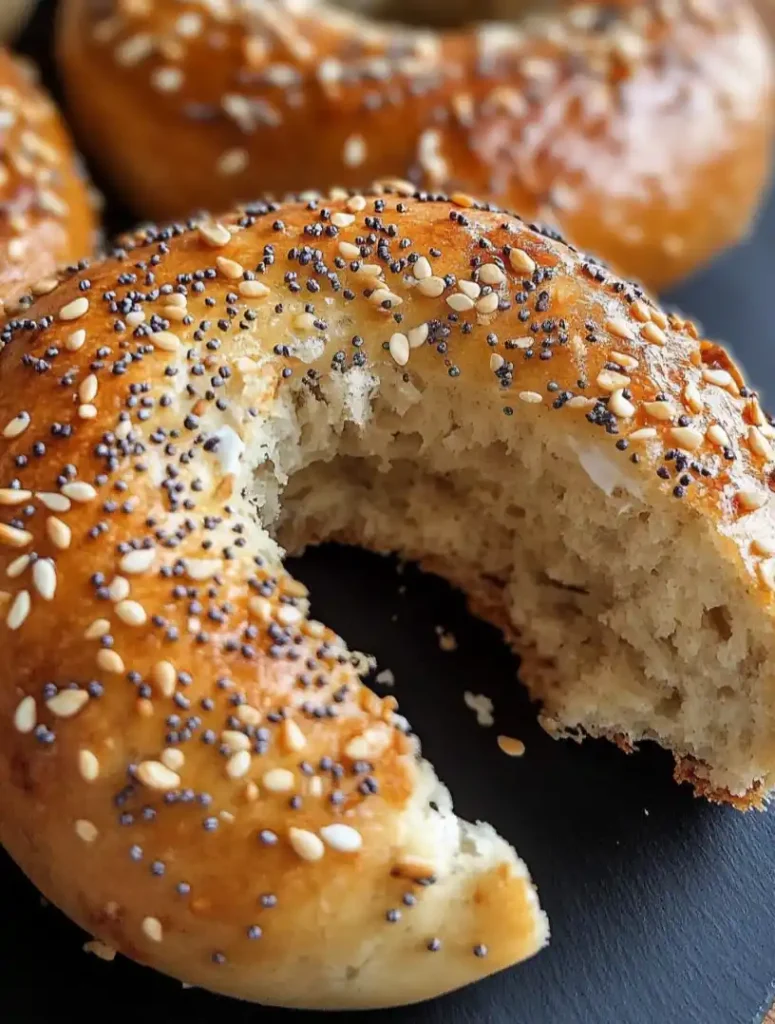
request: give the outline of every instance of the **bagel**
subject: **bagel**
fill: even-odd
[[[56,280],[51,278],[58,264],[91,255],[96,241],[95,195],[90,189],[68,133],[56,108],[38,84],[33,67],[0,48],[0,120],[2,127],[0,146],[0,302],[17,297],[35,281],[39,287],[54,287]]]
[[[331,538],[418,558],[467,590],[476,609],[497,624],[524,655],[525,680],[553,734],[609,736],[625,748],[655,738],[676,755],[676,773],[702,795],[740,807],[760,806],[775,782],[772,676],[775,598],[774,427],[725,350],[556,237],[462,194],[434,199],[394,185],[371,195],[253,205],[218,219],[143,230],[102,262],[67,274],[53,293],[25,299],[0,334],[0,633],[5,669],[0,695],[0,841],[45,895],[103,942],[188,983],[265,1003],[305,1007],[373,1007],[412,1002],[452,989],[535,953],[546,941],[546,924],[524,866],[488,826],[456,822],[447,797],[389,698],[379,699],[361,681],[343,640],[309,615],[308,592],[283,569],[283,552]]]
[[[394,174],[431,190],[460,188],[488,196],[527,215],[553,221],[574,241],[656,289],[669,285],[746,232],[768,174],[772,139],[772,73],[769,41],[747,0],[613,3],[602,6],[561,3],[548,17],[461,31],[430,31],[381,23],[324,3],[172,0],[126,4],[63,0],[57,48],[70,110],[84,147],[141,216],[164,220],[269,194],[339,185],[360,188],[377,177]],[[438,4],[433,0],[371,4],[352,0],[348,6],[432,22],[433,13],[499,17],[527,6],[517,0]]]

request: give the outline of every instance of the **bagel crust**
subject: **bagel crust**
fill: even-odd
[[[47,897],[109,946],[192,984],[263,1002],[304,1007],[369,1007],[411,1002],[454,988],[529,956],[543,945],[547,930],[526,870],[490,828],[459,823],[390,697],[381,700],[362,684],[344,641],[308,614],[307,590],[284,571],[274,533],[294,547],[331,536],[430,558],[526,651],[525,674],[550,730],[608,735],[624,746],[653,737],[675,750],[679,773],[712,798],[754,806],[775,784],[770,658],[775,542],[770,486],[775,430],[725,351],[553,236],[462,195],[439,199],[384,192],[253,206],[218,219],[142,232],[103,262],[72,273],[51,293],[24,301],[3,328],[0,361],[0,634],[5,666],[0,694],[0,840]],[[517,602],[510,607],[507,571],[485,544],[508,537]],[[493,520],[501,489],[516,530]],[[380,503],[392,491],[398,503],[381,519]],[[459,492],[456,471],[471,452]],[[332,479],[337,498],[321,506]]]
[[[33,67],[0,48],[0,118],[4,124],[0,147],[0,300],[17,297],[35,281],[40,289],[56,284],[54,273],[60,263],[72,262],[93,252],[97,236],[95,202],[65,126],[53,103],[38,85]]]
[[[543,17],[458,30],[434,31],[387,24],[323,3],[289,0],[274,3],[64,0],[58,50],[71,111],[84,146],[141,215],[164,220],[269,194],[340,185],[356,188],[391,174],[431,190],[462,188],[558,225],[570,239],[655,289],[666,286],[745,234],[769,172],[772,137],[772,77],[769,39],[747,0],[677,0],[559,5]],[[418,4],[398,1],[383,6],[396,17],[417,15]],[[523,7],[517,2],[472,8],[479,17]],[[366,0],[348,6],[369,10]]]

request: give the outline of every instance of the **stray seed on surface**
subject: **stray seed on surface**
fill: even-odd
[[[519,393],[519,399],[528,404],[540,404],[543,400],[542,395],[536,392],[530,391],[524,391]]]
[[[65,342],[65,348],[69,351],[78,351],[84,344],[86,340],[86,331],[83,329],[78,329],[69,335]]]
[[[707,436],[711,443],[720,448],[729,448],[731,444],[730,440],[725,430],[718,424],[712,424],[707,431]]]
[[[152,671],[152,679],[162,696],[171,698],[175,692],[177,677],[177,673],[173,664],[168,661],[160,661],[155,664]]]
[[[484,315],[492,314],[497,311],[499,304],[499,298],[497,293],[493,292],[479,299],[476,303],[476,311]]]
[[[432,267],[427,257],[421,256],[414,265],[413,270],[413,276],[418,280],[425,280],[431,278],[433,275]]]
[[[355,220],[355,216],[350,213],[346,213],[338,211],[331,215],[331,223],[338,228],[345,228],[351,226]]]
[[[658,433],[656,429],[652,427],[645,428],[640,428],[627,435],[629,441],[640,441],[649,440],[657,437]]]
[[[606,321],[604,326],[611,334],[624,340],[635,340],[635,335],[633,329],[626,320],[618,318],[611,318]]]
[[[32,497],[32,492],[20,489],[6,488],[0,488],[0,505],[7,506],[13,506],[25,503]]]
[[[487,285],[495,287],[505,284],[506,276],[502,269],[496,264],[486,264],[479,268],[479,281]]]
[[[441,297],[446,288],[446,284],[443,278],[435,276],[421,280],[416,289],[424,296],[431,298]]]
[[[467,296],[461,293],[456,293],[447,297],[446,301],[449,306],[457,312],[466,312],[474,308],[474,302]]]
[[[711,369],[705,368],[702,374],[703,380],[712,385],[718,386],[722,388],[727,388],[734,383],[731,375],[728,371],[721,369]]]

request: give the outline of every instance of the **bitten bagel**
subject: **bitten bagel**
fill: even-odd
[[[53,288],[56,282],[50,279],[59,263],[71,262],[93,253],[96,237],[95,198],[89,187],[67,131],[53,103],[38,85],[32,68],[0,48],[0,219],[0,302],[16,297],[34,281],[38,281],[38,289]]]
[[[569,237],[652,287],[664,287],[740,237],[750,222],[769,169],[772,137],[772,79],[770,44],[747,0],[562,4],[544,18],[444,32],[389,25],[322,3],[293,0],[268,3],[161,0],[133,3],[63,0],[58,50],[71,112],[84,146],[142,216],[164,218],[220,208],[267,193],[342,185],[361,188],[376,177],[398,175],[431,190],[460,188],[489,196],[524,213],[557,222]],[[527,6],[514,0],[474,4],[453,5],[454,16],[501,17]],[[375,5],[380,13],[397,18],[425,17],[448,6],[397,1]],[[366,0],[352,0],[349,6],[374,10]]]
[[[461,985],[536,952],[547,929],[524,866],[488,826],[460,823],[390,698],[380,700],[361,683],[343,641],[309,615],[307,591],[282,568],[282,551],[331,537],[420,558],[468,590],[473,601],[526,655],[526,680],[553,731],[611,736],[625,747],[651,737],[675,752],[679,775],[711,798],[751,807],[775,785],[772,693],[775,527],[770,487],[775,430],[725,351],[562,242],[460,194],[449,200],[412,197],[409,191],[249,207],[215,221],[145,231],[102,263],[74,273],[3,326],[0,360],[0,640],[5,668],[0,689],[0,841],[46,895],[96,936],[131,957],[197,985],[268,1003],[308,1007],[366,1007],[412,1002]]]

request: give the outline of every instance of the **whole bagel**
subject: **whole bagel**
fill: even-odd
[[[433,30],[394,25],[310,1],[191,0],[119,1],[63,0],[58,46],[65,87],[83,145],[140,215],[164,219],[269,194],[336,185],[359,187],[384,175],[397,175],[433,191],[460,187],[559,224],[569,238],[653,287],[665,287],[746,233],[768,174],[772,139],[772,72],[769,40],[747,0],[557,4],[543,17],[459,29]],[[352,2],[348,5],[399,18],[436,22],[433,11],[457,19],[502,17],[531,5],[517,2]]]
[[[524,651],[526,679],[552,731],[609,736],[628,749],[645,737],[663,742],[699,793],[743,807],[760,804],[775,783],[772,686],[775,526],[770,490],[775,429],[723,349],[554,237],[462,195],[431,200],[383,189],[382,194],[253,206],[216,220],[142,232],[103,262],[70,274],[53,293],[25,302],[3,329],[0,359],[0,637],[4,666],[0,695],[0,841],[49,899],[109,946],[192,984],[267,1003],[304,1007],[371,1007],[411,1002],[452,989],[531,955],[546,941],[546,926],[524,866],[488,826],[460,823],[391,698],[380,699],[362,684],[344,641],[309,615],[307,590],[282,568],[282,551],[331,537],[419,558],[468,590],[475,606]]]
[[[57,279],[51,279],[57,266],[92,254],[96,240],[95,198],[89,187],[69,135],[55,106],[38,85],[33,68],[0,48],[0,303],[17,296],[36,280],[39,289],[53,288]]]

